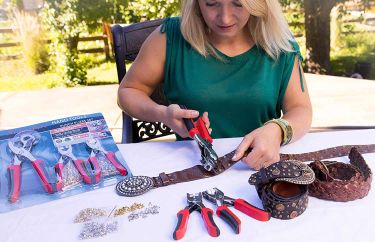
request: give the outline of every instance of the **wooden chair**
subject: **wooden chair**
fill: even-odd
[[[141,22],[128,25],[113,25],[111,29],[113,40],[113,47],[116,63],[118,78],[120,84],[126,73],[126,63],[134,61],[144,41],[156,28],[162,24],[163,19]],[[136,120],[123,112],[122,139],[122,143],[133,143],[140,142],[164,136],[173,134],[172,130],[162,123],[158,122],[155,123]],[[168,105],[168,103],[164,95],[162,83],[160,84],[151,96],[152,99],[159,104]]]

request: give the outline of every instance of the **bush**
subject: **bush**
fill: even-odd
[[[13,23],[15,23],[17,39],[21,43],[22,51],[28,65],[35,74],[43,73],[44,71],[48,70],[50,64],[48,52],[48,49],[45,43],[45,33],[36,16],[23,12],[14,9],[13,14]]]
[[[340,37],[339,46],[336,51],[331,51],[331,60],[332,68],[335,72],[332,74],[339,75],[350,76],[354,70],[354,66],[357,61],[366,62],[372,63],[372,67],[369,79],[375,79],[375,32],[361,32],[356,34],[343,35]]]

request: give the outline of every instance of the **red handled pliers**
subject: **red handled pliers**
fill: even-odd
[[[62,177],[62,172],[63,168],[66,163],[66,161],[72,161],[75,166],[82,177],[83,181],[87,184],[95,184],[99,182],[100,181],[101,171],[99,165],[96,161],[90,161],[90,160],[87,162],[81,159],[79,159],[73,154],[72,147],[71,145],[61,145],[57,146],[58,151],[61,155],[61,157],[59,161],[55,166],[55,168],[58,168],[60,177]]]
[[[220,235],[220,231],[213,219],[213,211],[210,209],[205,207],[202,201],[202,193],[197,193],[193,194],[187,193],[187,198],[188,206],[184,209],[179,211],[177,215],[178,217],[178,222],[173,234],[173,238],[176,240],[183,238],[186,232],[188,219],[190,214],[194,211],[200,212],[208,232],[212,237],[217,237]]]
[[[8,167],[9,179],[9,200],[12,204],[18,200],[20,194],[21,178],[21,166],[23,161],[27,160],[30,162],[37,173],[42,183],[44,190],[49,193],[53,193],[62,190],[62,181],[56,174],[59,171],[55,170],[55,175],[50,173],[46,166],[44,161],[40,159],[35,158],[31,153],[31,149],[36,139],[33,135],[28,134],[20,135],[20,140],[16,141],[10,140],[8,142],[8,146],[11,151],[14,155],[14,157],[12,161]]]
[[[270,218],[270,214],[266,211],[262,209],[256,207],[250,204],[244,200],[240,198],[236,199],[230,198],[232,197],[225,196],[223,192],[217,188],[212,188],[214,189],[207,190],[203,192],[203,197],[212,203],[218,206],[217,211],[216,209],[216,214],[232,227],[236,234],[239,234],[241,229],[241,220],[227,207],[234,206],[238,210],[246,214],[251,217],[260,221],[268,221]]]
[[[210,171],[217,167],[218,156],[211,146],[213,141],[206,127],[202,117],[199,117],[195,123],[192,119],[184,118],[183,120],[188,131],[190,137],[196,141],[201,151],[201,162],[204,168],[208,171]],[[183,109],[187,109],[187,107],[183,105],[178,105]]]
[[[90,154],[89,161],[93,163],[98,163],[97,157],[96,156],[100,155],[104,155],[111,163],[119,172],[122,176],[126,176],[128,173],[127,169],[117,160],[115,153],[105,150],[102,146],[99,140],[94,138],[92,138],[88,140],[87,139],[86,143],[88,147],[92,149]]]

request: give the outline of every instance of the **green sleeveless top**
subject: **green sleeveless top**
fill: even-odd
[[[209,115],[213,138],[241,137],[261,126],[267,121],[281,116],[281,108],[282,102],[294,64],[294,58],[297,53],[300,57],[299,48],[294,52],[281,54],[278,60],[274,61],[265,51],[256,45],[247,51],[234,57],[229,57],[217,50],[218,54],[222,57],[224,61],[218,59],[212,56],[206,58],[198,53],[183,37],[180,30],[180,23],[179,18],[167,18],[161,28],[161,32],[166,34],[167,42],[164,87],[165,96],[170,103],[183,104],[190,109],[198,110],[202,115],[206,110]],[[296,42],[293,48],[298,48]]]

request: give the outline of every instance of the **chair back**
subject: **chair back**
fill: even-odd
[[[157,19],[159,20],[154,20],[136,23],[128,25],[121,25],[117,24],[112,26],[111,29],[113,40],[113,45],[119,84],[121,82],[126,73],[126,64],[135,60],[143,43],[146,39],[156,28],[162,24],[163,19]],[[168,135],[173,134],[172,130],[162,123],[158,122],[147,122],[139,120],[135,120],[124,112],[123,111],[122,139],[122,143],[133,143],[140,142]],[[163,89],[163,82],[156,87],[156,88],[150,98],[159,104],[168,105],[167,99],[165,97]]]

